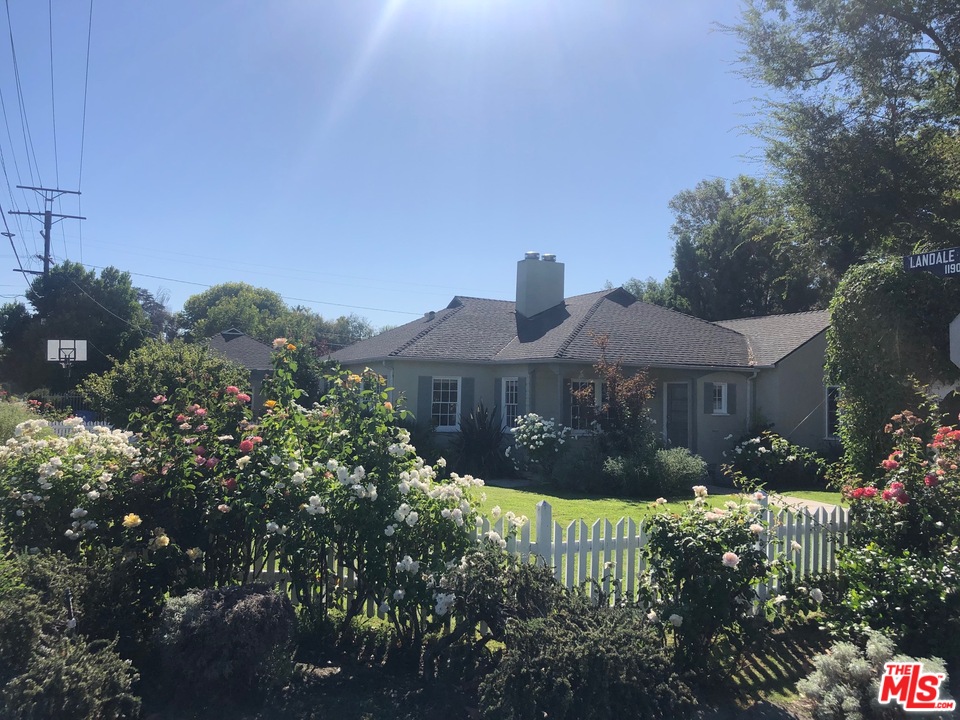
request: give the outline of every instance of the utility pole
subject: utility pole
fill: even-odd
[[[51,230],[54,217],[58,222],[63,219],[72,219],[85,220],[85,217],[69,215],[57,214],[52,212],[53,201],[65,194],[81,195],[80,191],[74,191],[17,185],[21,189],[34,190],[44,198],[44,212],[20,211],[7,211],[12,215],[28,215],[36,217],[43,217],[44,228],[41,232],[44,242],[44,253],[42,258],[44,263],[43,275],[46,277],[49,273],[51,260]]]

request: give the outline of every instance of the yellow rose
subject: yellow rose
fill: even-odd
[[[268,409],[272,409],[273,408],[277,405],[277,401],[270,399],[272,400],[267,400],[264,404]]]
[[[296,345],[292,344],[293,343],[289,343],[285,346],[288,351],[292,351],[296,350]]]
[[[124,527],[130,529],[138,526],[142,523],[142,519],[138,515],[133,513],[128,513],[130,514],[125,515],[122,523]]]
[[[389,411],[392,411],[393,409],[392,403],[388,401],[384,402],[384,408]]]
[[[167,547],[169,545],[170,541],[169,537],[164,534],[156,537],[154,541],[155,546],[159,548]]]

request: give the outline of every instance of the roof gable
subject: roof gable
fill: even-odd
[[[271,347],[255,339],[248,336],[236,328],[232,328],[206,339],[211,350],[224,357],[251,370],[268,370],[272,368],[272,358],[273,352]]]
[[[755,362],[760,365],[774,365],[827,329],[830,323],[829,310],[814,311],[721,321],[714,324],[742,333],[749,339]]]

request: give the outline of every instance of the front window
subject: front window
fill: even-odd
[[[724,415],[728,413],[727,400],[727,383],[713,383],[713,414]]]
[[[431,417],[432,424],[439,430],[452,430],[458,427],[460,412],[460,378],[451,378],[433,377],[432,394]]]
[[[839,402],[841,390],[839,386],[828,386],[826,389],[826,396],[825,400],[826,410],[826,438],[839,438]]]
[[[593,381],[583,380],[571,380],[571,392],[572,396],[571,407],[570,427],[575,430],[588,430],[595,414],[596,395]]]
[[[502,393],[503,395],[501,403],[504,427],[511,428],[515,426],[518,417],[519,409],[519,382],[518,378],[503,378]]]

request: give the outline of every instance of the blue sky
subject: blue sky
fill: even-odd
[[[83,191],[79,199],[64,196],[57,211],[87,216],[86,222],[66,221],[53,229],[53,254],[96,267],[112,265],[132,273],[135,285],[169,291],[173,310],[207,285],[236,280],[267,287],[328,317],[355,312],[380,325],[401,323],[447,304],[454,294],[513,299],[516,263],[525,251],[554,252],[565,265],[567,295],[589,292],[634,276],[663,278],[672,266],[669,199],[705,178],[760,172],[758,141],[744,132],[756,91],[733,72],[737,42],[711,25],[735,20],[739,4],[730,0],[677,0],[671,3],[612,0],[188,0],[94,2],[91,26],[88,0],[52,0],[53,80],[51,84],[51,20],[47,2],[9,0],[26,126],[21,118],[5,11],[0,6],[0,82],[6,121],[0,132],[5,177],[0,183],[2,209],[37,210],[35,197],[10,187],[39,184]],[[8,217],[24,267],[39,269],[39,222]],[[0,295],[9,300],[25,290],[9,242],[1,247]],[[88,27],[92,27],[85,131],[81,134]]]

